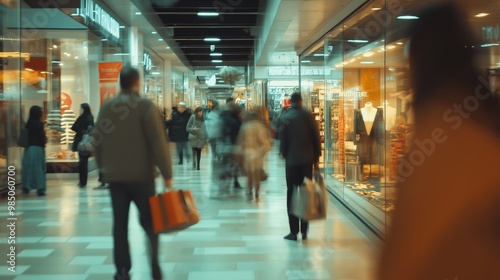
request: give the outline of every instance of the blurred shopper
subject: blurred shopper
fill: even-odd
[[[180,102],[177,107],[177,109],[173,112],[172,117],[167,123],[167,127],[169,131],[169,140],[176,143],[176,150],[178,154],[179,158],[178,164],[181,165],[183,164],[184,156],[186,157],[186,161],[189,162],[190,152],[189,154],[188,143],[189,134],[186,130],[186,126],[191,116],[191,114],[187,109],[186,103]]]
[[[252,188],[255,188],[255,199],[259,200],[260,183],[263,175],[264,162],[267,154],[272,148],[272,141],[269,128],[266,124],[266,117],[263,110],[258,108],[248,113],[246,121],[242,126],[237,141],[237,149],[236,149],[241,156],[242,167],[248,179],[248,199],[253,200]]]
[[[168,188],[172,186],[172,167],[168,144],[164,131],[164,126],[157,107],[147,99],[139,96],[140,82],[140,76],[138,70],[127,65],[120,73],[120,81],[121,91],[119,95],[105,103],[101,108],[97,122],[92,134],[94,138],[95,152],[98,165],[101,169],[105,181],[110,183],[110,191],[113,213],[114,258],[116,267],[115,280],[130,279],[131,260],[128,239],[128,224],[130,203],[134,202],[139,212],[140,224],[148,236],[153,279],[162,279],[158,256],[158,235],[154,233],[148,197],[155,196],[155,178],[159,169]]]
[[[194,112],[194,113],[190,118],[185,128],[185,129],[189,134],[189,141],[192,149],[193,157],[193,169],[200,170],[200,166],[201,154],[202,150],[207,143],[207,134],[204,121],[203,114],[203,110],[201,107],[197,107]]]
[[[22,175],[23,193],[28,194],[31,189],[36,189],[38,196],[45,196],[46,190],[46,166],[45,147],[47,140],[42,119],[43,114],[41,106],[32,106],[30,109],[28,122],[26,124],[25,128],[28,132],[28,145],[24,152],[22,162]]]
[[[487,77],[483,77],[475,66],[478,58],[475,53],[477,44],[465,22],[469,17],[449,4],[441,4],[423,12],[412,28],[410,55],[411,76],[415,95],[414,109],[416,120],[414,144],[407,158],[402,160],[403,165],[398,174],[400,183],[396,210],[389,229],[378,275],[379,280],[439,280],[500,279],[500,187],[500,174],[497,163],[500,157],[500,112],[497,99],[490,91]]]
[[[86,103],[82,103],[80,106],[80,115],[72,126],[71,129],[76,132],[72,146],[72,152],[78,152],[78,146],[82,140],[84,135],[90,131],[94,124],[94,116],[92,115],[90,105]],[[88,162],[90,155],[86,155],[79,153],[79,163],[78,167],[79,171],[79,180],[78,187],[85,188],[87,184],[88,176]]]
[[[228,98],[226,101],[226,106],[228,109],[221,113],[221,118],[223,127],[222,130],[222,137],[219,143],[221,154],[222,152],[222,163],[225,167],[225,172],[221,176],[222,179],[234,178],[234,189],[243,189],[238,180],[238,166],[234,157],[234,149],[236,142],[242,123],[242,109],[240,106],[236,105],[233,98]]]
[[[205,116],[205,121],[206,129],[208,137],[209,145],[210,143],[213,159],[213,160],[220,159],[219,155],[217,151],[217,143],[220,139],[222,135],[222,123],[220,115],[221,114],[217,100],[211,100],[209,103],[209,112]]]
[[[300,93],[294,93],[291,97],[291,107],[280,117],[280,131],[281,139],[280,148],[281,154],[286,160],[287,203],[287,208],[289,221],[290,233],[283,238],[288,240],[292,240],[296,241],[299,230],[299,226],[302,235],[302,239],[307,239],[308,227],[308,222],[297,217],[291,214],[291,203],[294,187],[302,185],[306,177],[312,180],[313,170],[313,166],[317,171],[321,150],[319,131],[313,115],[302,108],[302,98]]]
[[[271,130],[273,131],[274,137],[276,140],[280,140],[281,137],[279,133],[280,133],[280,119],[283,113],[286,112],[287,108],[285,107],[282,108],[282,109],[274,111],[273,116],[271,123]]]

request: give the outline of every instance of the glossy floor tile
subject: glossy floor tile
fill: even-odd
[[[201,171],[194,171],[189,164],[174,166],[174,187],[192,190],[201,218],[200,223],[186,230],[161,236],[161,265],[165,278],[171,280],[267,280],[302,279],[371,280],[373,267],[376,262],[377,247],[345,216],[330,204],[327,220],[311,223],[309,240],[294,242],[283,240],[283,236],[288,233],[288,223],[286,213],[286,192],[284,164],[273,150],[266,168],[270,178],[262,186],[260,202],[248,202],[245,197],[245,191],[233,189],[232,184],[213,179],[219,169],[213,166],[209,151],[204,150]],[[114,272],[112,249],[112,212],[108,190],[92,189],[98,184],[96,176],[90,176],[88,189],[77,189],[75,180],[48,181],[47,197],[38,197],[34,194],[17,196],[18,222],[16,232],[17,273],[10,272],[4,261],[0,267],[0,278],[7,280],[60,280],[92,280],[111,279]],[[132,206],[129,227],[129,237],[133,266],[131,273],[134,280],[150,279],[145,236],[138,222],[137,210]],[[7,237],[2,229],[0,239],[1,253],[7,250]],[[7,209],[6,200],[0,202],[0,207]],[[241,177],[239,182],[245,187],[245,178]],[[161,191],[161,179],[157,188]]]

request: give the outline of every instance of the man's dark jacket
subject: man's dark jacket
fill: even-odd
[[[321,155],[321,148],[319,132],[317,125],[312,114],[293,103],[292,106],[280,116],[280,133],[281,139],[280,150],[281,154],[286,160],[286,166],[292,166],[309,164],[313,164],[318,162]]]
[[[191,116],[191,115],[187,110],[182,113],[177,111],[172,114],[172,119],[167,122],[167,126],[169,134],[169,140],[172,142],[187,142],[188,140],[189,134],[186,129],[187,124]]]

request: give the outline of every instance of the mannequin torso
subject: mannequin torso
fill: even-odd
[[[376,116],[377,112],[377,109],[373,107],[372,103],[368,102],[365,105],[365,107],[360,109],[363,119],[367,132],[368,135],[372,134],[371,133]]]

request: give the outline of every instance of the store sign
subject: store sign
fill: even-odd
[[[483,39],[486,42],[493,42],[497,43],[499,41],[500,35],[500,25],[495,25],[497,26],[490,26],[482,27]]]
[[[271,76],[299,76],[299,68],[298,66],[294,66],[282,67],[277,66],[275,67],[269,67],[268,71],[268,75]],[[314,67],[302,67],[301,70],[301,75],[304,76],[320,76],[331,75],[332,70],[330,68]]]
[[[92,0],[82,0],[81,5],[81,13],[86,19],[88,24],[93,24],[98,26],[110,34],[117,39],[121,38],[120,37],[120,27],[119,23],[100,6]]]
[[[144,70],[148,72],[152,70],[152,66],[153,66],[152,60],[150,54],[148,52],[144,52],[143,54],[143,58]]]
[[[327,99],[342,98],[346,98],[351,99],[349,98],[356,99],[360,99],[369,97],[367,92],[359,91],[345,91],[339,92],[341,91],[336,91],[328,94],[327,95]]]

